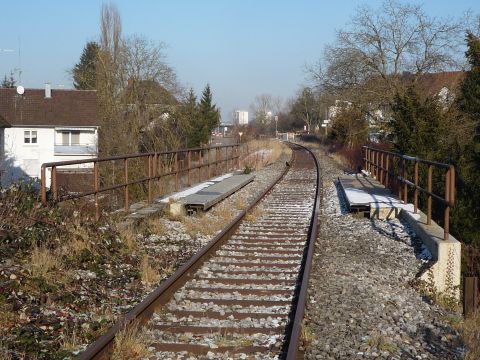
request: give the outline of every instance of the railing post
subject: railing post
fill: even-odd
[[[450,173],[451,177],[450,184],[450,202],[451,206],[453,206],[455,202],[455,193],[456,189],[455,180],[455,169],[453,165],[450,165]]]
[[[191,184],[191,152],[192,151],[188,150],[187,155],[187,177],[188,185],[190,188]]]
[[[124,178],[125,182],[124,191],[124,201],[125,211],[127,212],[129,209],[129,193],[128,184],[129,180],[128,173],[128,158],[124,158]]]
[[[230,146],[227,146],[226,149],[226,170],[227,170],[226,172],[230,171],[229,170],[229,161],[230,159],[229,154],[229,150]]]
[[[384,185],[384,152],[380,153],[380,180],[379,180],[382,185]]]
[[[370,150],[368,147],[366,150],[366,168],[365,170],[369,173],[370,173],[370,177],[371,175],[371,171],[370,171],[371,167],[370,160]]]
[[[52,166],[52,172],[51,187],[53,194],[53,198],[56,202],[58,199],[58,193],[57,174],[57,168],[56,166]]]
[[[407,180],[407,163],[405,159],[402,159],[403,163],[403,176],[402,174],[403,180],[403,194],[404,198],[403,198],[405,205],[408,201],[408,186],[406,182]]]
[[[215,150],[215,165],[214,176],[217,176],[218,174],[218,170],[220,155],[218,149],[218,147],[216,147]]]
[[[42,166],[41,169],[41,201],[43,205],[46,205],[47,200],[46,193],[46,170],[44,166]]]
[[[238,143],[235,147],[235,152],[237,167],[239,170],[240,166],[240,156],[239,147]]]
[[[100,218],[99,196],[99,175],[98,162],[94,161],[94,181],[95,201],[95,218],[97,222]]]
[[[414,182],[415,186],[414,195],[414,213],[417,213],[418,211],[418,197],[419,193],[418,189],[419,183],[418,185],[419,168],[419,164],[417,158],[415,159],[414,176]]]
[[[367,171],[367,163],[368,165],[367,158],[367,151],[368,151],[366,147],[364,146],[362,147],[363,159],[363,170]]]
[[[403,173],[403,164],[402,160],[404,160],[400,157],[398,157],[398,173],[396,177],[396,181],[398,188],[398,197],[401,202],[402,199],[402,183],[400,179]]]
[[[432,205],[432,195],[431,197],[432,189],[432,178],[433,166],[429,164],[428,169],[427,189],[428,192],[427,197],[427,225],[431,225]]]
[[[148,157],[148,204],[151,204],[152,202],[152,162],[153,158],[151,154],[149,154]]]
[[[445,197],[446,205],[444,211],[444,240],[448,240],[449,236],[449,228],[450,206],[450,183],[451,177],[450,173],[451,169],[449,167],[445,175]]]
[[[200,183],[202,180],[202,176],[203,159],[203,149],[199,150],[199,166],[198,171],[199,169],[198,178],[198,182]]]
[[[178,152],[176,152],[175,155],[175,191],[178,191],[179,187],[178,170],[179,172],[178,163]]]
[[[207,179],[210,179],[211,175],[211,164],[210,160],[211,158],[211,148],[207,148]]]
[[[469,316],[476,311],[478,302],[478,293],[479,295],[478,286],[478,277],[468,276],[464,277],[463,288],[463,312],[465,317]]]
[[[158,186],[155,184],[159,182],[158,160],[158,154],[156,151],[153,156],[153,187],[155,190]]]
[[[385,187],[388,188],[389,186],[389,181],[390,171],[389,167],[390,163],[390,154],[387,154],[386,159],[386,172],[385,183]]]

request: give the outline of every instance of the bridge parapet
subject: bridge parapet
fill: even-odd
[[[437,292],[452,295],[459,300],[460,294],[461,264],[461,243],[449,233],[450,211],[455,201],[455,170],[453,165],[449,164],[430,161],[410,156],[364,146],[364,169],[367,175],[371,176],[378,180],[382,185],[398,194],[398,198],[406,204],[409,200],[409,189],[413,198],[413,212],[404,207],[400,212],[399,216],[407,221],[421,239],[432,255],[434,261],[420,278],[428,283],[432,282]],[[432,199],[443,206],[443,228],[432,219]],[[433,176],[444,178],[443,197],[433,190]],[[420,204],[420,198],[421,193],[426,195],[426,204]],[[426,205],[426,214],[420,210],[421,205]],[[433,173],[434,169],[444,174]],[[423,180],[420,175],[422,172],[424,176]]]

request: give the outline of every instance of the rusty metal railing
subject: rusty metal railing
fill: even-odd
[[[174,176],[175,190],[179,190],[180,176],[186,176],[188,186],[192,186],[192,171],[198,168],[198,182],[202,182],[202,169],[206,170],[203,178],[211,178],[213,166],[215,173],[222,171],[226,172],[233,167],[239,167],[240,157],[240,149],[239,144],[225,145],[206,148],[195,148],[172,151],[115,156],[89,159],[43,163],[41,169],[41,200],[44,206],[47,202],[47,169],[51,169],[51,183],[50,188],[53,202],[59,202],[94,195],[95,219],[99,220],[101,212],[99,201],[99,194],[123,188],[125,211],[128,211],[130,198],[129,187],[136,184],[146,184],[148,195],[148,204],[153,201],[153,183],[167,176]],[[92,183],[92,190],[75,193],[60,194],[58,182],[58,169],[63,166],[91,165],[85,168],[93,172]],[[123,182],[102,187],[99,167],[101,163],[108,163],[116,161],[123,161]],[[133,159],[145,159],[144,170],[145,176],[133,180],[129,179],[129,162]],[[165,166],[165,157],[168,157],[168,166]],[[196,157],[196,161],[191,160]]]
[[[414,188],[413,198],[414,212],[417,213],[419,204],[419,193],[421,192],[427,195],[427,225],[431,225],[432,213],[432,200],[434,199],[444,205],[444,241],[449,239],[450,209],[454,206],[455,198],[455,170],[453,165],[420,159],[415,157],[373,148],[367,146],[363,146],[365,169],[382,184],[393,192],[397,189],[399,199],[404,201],[404,203],[408,203],[408,188]],[[434,168],[445,171],[444,197],[434,193],[432,188],[433,172]],[[420,187],[419,174],[421,165],[427,166],[427,188]],[[414,165],[409,174],[408,170],[409,164]],[[411,180],[407,179],[410,175],[414,178]]]

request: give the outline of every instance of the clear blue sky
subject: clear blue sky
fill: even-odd
[[[182,84],[193,87],[199,95],[207,82],[211,85],[215,101],[222,109],[223,121],[230,121],[232,109],[248,109],[256,94],[267,93],[286,99],[292,96],[301,84],[305,82],[304,64],[313,62],[320,57],[325,44],[333,40],[336,29],[343,27],[352,14],[355,7],[366,1],[346,0],[195,0],[139,0],[135,1],[117,0],[116,4],[120,12],[124,34],[143,34],[152,40],[165,42],[168,46],[167,53],[169,63],[176,71]],[[98,39],[99,30],[99,16],[102,0],[0,0],[0,49],[13,49],[14,53],[0,50],[0,77],[19,66],[18,48],[20,43],[21,54],[22,84],[26,87],[43,87],[44,82],[51,82],[54,88],[61,84],[68,88],[72,87],[72,81],[67,72],[78,60],[86,41]],[[424,4],[424,8],[432,15],[441,17],[450,16],[459,16],[469,10],[476,14],[480,14],[480,0],[426,0],[411,2]],[[381,1],[369,0],[369,4],[375,6]]]

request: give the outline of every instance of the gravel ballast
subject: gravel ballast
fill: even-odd
[[[399,359],[462,359],[463,349],[459,334],[450,325],[459,321],[459,316],[433,304],[410,285],[426,260],[423,246],[412,230],[398,220],[384,221],[357,217],[347,213],[344,198],[334,181],[345,172],[334,160],[318,150],[323,180],[323,202],[320,220],[321,227],[315,248],[315,252],[309,287],[309,300],[305,316],[304,333],[305,359],[349,359],[372,358]]]

